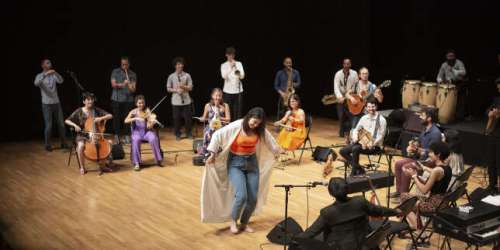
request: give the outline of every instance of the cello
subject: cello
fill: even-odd
[[[92,109],[92,112],[85,122],[84,131],[88,133],[89,137],[85,143],[85,148],[83,153],[85,157],[89,160],[94,161],[98,163],[102,160],[108,158],[111,152],[111,146],[109,142],[104,138],[105,126],[105,121],[95,122],[95,109]]]

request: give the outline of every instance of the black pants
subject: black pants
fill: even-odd
[[[362,169],[360,165],[359,164],[359,156],[361,153],[366,154],[373,154],[379,152],[380,152],[380,147],[376,146],[371,149],[363,149],[361,145],[359,143],[355,143],[353,144],[347,145],[346,147],[342,148],[339,152],[350,164],[352,167],[352,171],[354,174],[359,173]]]
[[[113,119],[113,128],[115,135],[121,135],[130,134],[130,126],[124,123],[124,121],[129,112],[132,108],[133,106],[133,102],[120,102],[112,101],[111,107],[112,105]]]
[[[350,120],[348,115],[349,113],[346,106],[345,107],[345,103],[337,103],[336,106],[337,115],[339,123],[339,135],[340,137],[344,137],[345,135],[345,133],[349,133],[350,129]]]
[[[174,126],[174,134],[178,137],[182,136],[181,135],[181,126],[183,120],[184,122],[187,136],[191,136],[192,134],[192,108],[191,104],[187,104],[189,105],[178,105],[180,106],[174,105],[172,107],[172,111]]]
[[[496,191],[496,187],[498,183],[498,177],[500,174],[500,138],[498,137],[490,136],[488,139],[488,150],[487,154],[488,158],[487,164],[488,164],[489,186],[489,188],[495,189]]]
[[[223,93],[223,101],[229,105],[231,120],[234,121],[242,117],[241,112],[243,103],[242,98],[243,100],[243,92],[239,94],[233,94]]]

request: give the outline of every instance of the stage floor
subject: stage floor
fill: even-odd
[[[153,166],[134,172],[127,153],[126,159],[116,162],[121,166],[118,171],[100,176],[94,170],[81,177],[77,168],[76,157],[67,167],[68,151],[60,150],[45,152],[42,141],[0,144],[0,231],[5,241],[11,248],[34,249],[259,249],[260,244],[267,243],[266,234],[283,219],[284,205],[284,190],[271,187],[268,202],[262,214],[252,218],[251,224],[257,232],[232,235],[228,230],[228,224],[204,224],[200,222],[200,191],[202,167],[192,166],[192,153],[179,153],[174,165],[175,154],[167,154],[164,168]],[[304,189],[292,189],[289,204],[289,215],[297,220],[304,228],[316,218],[320,209],[333,201],[324,186],[309,190],[309,203]],[[322,166],[312,161],[308,150],[304,155],[303,163],[299,166],[293,162],[283,170],[275,168],[270,184],[304,184],[309,181],[322,180]],[[337,135],[337,122],[326,119],[315,119],[311,134],[313,145],[327,145],[343,143]],[[192,149],[192,141],[187,139],[177,142],[169,129],[161,132],[161,147],[166,151]],[[475,169],[469,190],[485,184],[481,176],[482,169]],[[408,240],[396,239],[392,249],[405,249]],[[384,205],[386,200],[386,188],[377,191]],[[282,249],[282,246],[266,244],[261,249]],[[152,154],[142,156],[146,163],[154,163]],[[463,243],[453,240],[452,245],[458,249],[466,247]],[[432,248],[436,248],[439,236],[435,234],[432,239]],[[343,176],[343,171],[336,169],[331,176]],[[95,169],[95,165],[89,163],[88,170]],[[307,203],[309,207],[309,216],[307,216]]]

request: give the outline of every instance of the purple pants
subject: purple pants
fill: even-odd
[[[141,154],[140,149],[142,142],[146,141],[150,143],[152,151],[156,161],[161,161],[163,160],[160,148],[159,140],[155,132],[150,130],[147,130],[145,122],[141,122],[135,121],[132,127],[132,131],[131,140],[132,138],[131,147],[131,159],[133,164],[136,165],[141,163]]]

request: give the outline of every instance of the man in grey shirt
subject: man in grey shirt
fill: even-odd
[[[441,64],[437,78],[437,82],[440,83],[446,82],[447,83],[456,83],[464,80],[466,74],[466,70],[463,62],[456,58],[456,53],[452,50],[448,50],[446,56],[446,61]]]
[[[182,120],[184,121],[187,138],[192,138],[192,109],[191,105],[192,101],[189,94],[193,87],[191,75],[183,71],[185,63],[184,59],[182,57],[178,57],[173,60],[173,65],[175,68],[175,72],[169,75],[166,86],[168,92],[172,94],[171,100],[174,125],[174,132],[177,140],[181,140],[181,124]]]
[[[130,143],[130,128],[123,122],[133,106],[134,97],[133,94],[136,90],[136,86],[137,78],[136,73],[130,70],[130,61],[128,57],[121,57],[121,66],[113,70],[111,76],[111,84],[113,89],[111,98],[112,102],[113,122],[113,127],[115,135],[115,140],[118,144],[120,135],[125,135],[125,143]]]
[[[57,85],[63,83],[63,79],[61,75],[52,69],[52,65],[50,59],[42,59],[41,66],[43,71],[36,76],[34,81],[34,85],[40,88],[42,101],[42,109],[44,120],[44,125],[45,149],[48,151],[52,151],[50,140],[52,128],[52,124],[54,117],[56,120],[60,138],[61,140],[61,148],[68,148],[65,142],[66,138],[65,133],[65,129],[62,110],[58,96]]]

